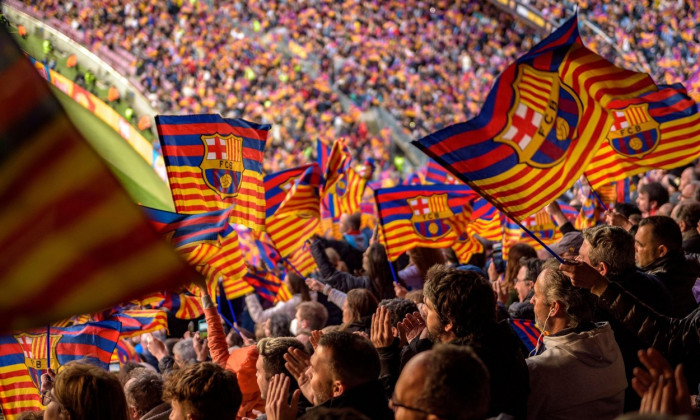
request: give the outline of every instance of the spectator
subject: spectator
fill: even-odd
[[[682,248],[682,236],[680,228],[672,218],[665,216],[651,216],[641,220],[635,238],[635,256],[637,264],[643,272],[657,276],[670,292],[673,304],[670,309],[669,315],[679,318],[686,316],[698,306],[691,290],[696,280],[700,275],[700,264],[694,260],[686,260]]]
[[[293,331],[292,331],[300,341],[305,344],[309,343],[309,338],[312,331],[316,330],[320,330],[325,326],[328,319],[328,312],[326,308],[323,304],[316,302],[302,302],[297,308],[296,318],[292,321]]]
[[[124,420],[128,418],[127,405],[123,390],[117,377],[104,370],[89,364],[77,362],[73,362],[64,366],[56,376],[52,389],[45,393],[42,404],[46,406],[44,419],[55,420],[68,418],[72,420],[90,420],[94,419],[115,420]]]
[[[567,233],[557,242],[549,246],[554,253],[565,259],[574,259],[578,256],[580,248],[583,242],[583,237],[580,231],[572,231]]]
[[[398,380],[395,393],[390,402],[397,420],[415,419],[417,413],[431,415],[435,418],[462,420],[479,420],[485,418],[489,407],[489,373],[477,355],[467,346],[458,346],[439,344],[431,350],[419,354],[409,361],[404,368]]]
[[[353,289],[348,292],[347,299],[343,308],[343,323],[341,327],[341,331],[354,332],[362,332],[369,333],[372,314],[376,311],[378,304],[377,300],[373,294],[366,289]]]
[[[178,341],[173,348],[173,357],[175,362],[177,366],[182,367],[188,364],[195,363],[197,362],[197,355],[194,348],[193,338],[189,338]]]
[[[281,374],[292,376],[285,366],[284,356],[290,348],[295,348],[301,351],[305,350],[304,346],[301,342],[293,338],[282,337],[278,338],[265,338],[258,342],[257,346],[258,354],[256,365],[256,377],[261,397],[264,401],[267,397],[269,384],[271,379],[274,375]],[[292,377],[290,381],[290,386],[289,391],[293,391],[299,388],[296,380]],[[302,414],[310,404],[307,400],[303,400],[298,414]],[[266,415],[258,416],[258,420],[266,420]]]
[[[312,297],[304,280],[295,273],[288,273],[285,280],[287,286],[292,294],[292,298],[285,302],[278,302],[275,306],[263,310],[257,295],[250,293],[245,298],[247,308],[251,317],[255,323],[262,323],[268,320],[274,314],[283,314],[290,320],[295,318],[296,312],[296,308],[301,302],[305,302],[315,300],[315,295]]]
[[[516,243],[508,250],[506,267],[504,275],[499,276],[493,263],[489,265],[488,270],[489,279],[494,285],[494,289],[499,293],[499,301],[507,307],[517,300],[517,293],[514,286],[517,275],[520,268],[519,262],[521,258],[537,258],[537,253],[533,247],[524,243]]]
[[[437,264],[429,271],[424,291],[427,316],[425,321],[430,338],[435,342],[467,344],[471,346],[490,371],[491,403],[488,410],[491,417],[505,412],[518,418],[525,418],[525,407],[529,391],[527,367],[520,349],[520,342],[506,321],[495,323],[495,300],[493,291],[487,280],[475,272],[450,269]]]
[[[422,289],[426,274],[430,267],[436,264],[445,264],[445,258],[442,250],[433,248],[415,247],[406,252],[409,257],[409,266],[398,272],[398,276],[405,282],[408,290],[417,290]]]
[[[163,388],[163,380],[160,375],[152,371],[144,370],[143,372],[129,380],[124,387],[125,396],[129,409],[130,418],[134,420],[167,420],[172,410],[170,404],[162,400]]]
[[[680,227],[682,235],[682,246],[684,252],[691,253],[700,254],[700,233],[698,233],[697,227],[700,222],[700,203],[694,202],[688,202],[686,203],[682,203],[677,206],[675,216],[674,218]]]
[[[348,332],[339,331],[323,334],[320,338],[315,352],[309,361],[305,353],[297,349],[292,350],[285,356],[287,367],[294,375],[304,396],[316,406],[331,408],[353,408],[372,419],[392,419],[393,415],[388,407],[388,402],[383,393],[382,386],[378,379],[380,368],[379,359],[376,351],[368,339]]]
[[[646,217],[654,215],[658,212],[662,205],[669,201],[668,191],[658,182],[650,182],[640,186],[636,203],[641,212],[643,217]]]
[[[559,269],[559,263],[554,260],[549,260],[535,283],[535,293],[532,299],[537,323],[545,335],[543,344],[547,350],[526,360],[529,369],[531,393],[528,399],[527,416],[532,419],[579,418],[612,419],[623,413],[624,393],[627,384],[622,356],[609,323],[597,325],[593,322],[594,303],[590,291],[574,287],[569,279]]]
[[[534,284],[541,270],[542,265],[542,261],[536,258],[521,258],[520,263],[520,269],[516,278],[515,287],[518,294],[518,302],[514,302],[508,309],[509,317],[517,319],[526,319],[535,320],[534,307],[530,301],[534,293]]]
[[[238,383],[234,374],[223,369],[214,363],[204,362],[186,366],[173,372],[166,380],[164,388],[163,398],[172,405],[171,420],[208,419],[235,420],[242,398]]]
[[[408,314],[413,314],[418,311],[418,308],[414,301],[404,298],[396,298],[392,299],[385,299],[378,303],[378,307],[385,307],[391,315],[391,321],[393,333],[394,336],[398,336],[398,324],[405,319]]]

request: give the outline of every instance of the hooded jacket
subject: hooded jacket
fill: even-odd
[[[555,335],[544,337],[545,350],[542,354],[526,359],[529,371],[531,392],[527,404],[527,415],[529,419],[612,419],[622,414],[624,403],[624,392],[627,387],[623,358],[609,323],[597,323],[592,329],[578,332],[572,329],[565,330]]]

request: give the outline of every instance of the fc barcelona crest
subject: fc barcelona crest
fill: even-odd
[[[347,178],[345,174],[342,174],[339,178],[335,184],[335,192],[338,198],[342,197],[346,194],[347,190]]]
[[[222,198],[235,197],[239,190],[241,183],[244,167],[242,153],[243,138],[233,135],[223,136],[217,133],[212,135],[206,135],[200,136],[204,145],[204,156],[200,165],[202,171],[205,184],[214,191]]]
[[[575,138],[582,108],[580,100],[571,88],[561,82],[557,73],[537,70],[528,65],[521,64],[518,68],[518,73],[512,85],[514,92],[513,104],[507,114],[507,125],[493,140],[510,145],[518,154],[519,162],[538,168],[552,167],[562,161]]]
[[[449,207],[447,194],[437,194],[430,196],[418,196],[406,201],[411,208],[413,214],[410,220],[414,229],[417,234],[425,239],[432,240],[439,240],[451,232],[451,226],[445,221],[455,215]]]
[[[627,157],[637,158],[641,158],[655,150],[659,143],[660,136],[659,125],[648,112],[648,104],[632,105],[622,109],[612,111],[613,123],[607,138],[610,145],[616,152]]]
[[[50,355],[47,354],[47,334],[20,333],[14,336],[24,353],[25,363],[33,383],[39,390],[40,386],[40,378],[43,370],[48,369],[48,357],[50,357],[50,365],[53,370],[57,371],[59,364],[57,354],[57,347],[62,335],[49,335],[50,343]]]

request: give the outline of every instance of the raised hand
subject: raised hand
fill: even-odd
[[[315,351],[318,345],[318,343],[323,334],[324,333],[320,330],[314,330],[313,332],[312,330],[309,340],[314,350]]]
[[[391,315],[390,311],[385,306],[380,306],[372,316],[370,340],[375,347],[376,348],[390,347],[394,340],[394,336],[392,332]]]
[[[283,374],[277,374],[271,378],[266,399],[265,409],[268,420],[292,420],[296,418],[299,398],[300,398],[300,391],[296,390],[292,397],[291,404],[287,403],[289,394],[290,378]]]
[[[287,353],[283,356],[286,362],[285,365],[286,369],[293,375],[297,382],[301,391],[307,400],[313,402],[313,393],[310,386],[312,374],[311,371],[310,356],[301,350],[290,346]]]
[[[398,326],[399,336],[402,343],[404,345],[412,341],[421,334],[426,327],[425,321],[419,312],[415,312],[412,314],[407,314],[403,321],[399,322]]]

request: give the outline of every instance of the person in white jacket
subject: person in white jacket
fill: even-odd
[[[245,298],[246,305],[252,319],[256,324],[265,322],[274,314],[278,313],[283,314],[288,318],[290,322],[295,318],[297,306],[301,303],[307,301],[316,301],[316,292],[310,293],[308,287],[303,279],[294,273],[289,273],[284,281],[292,294],[291,299],[285,302],[279,302],[271,308],[263,309],[258,297],[254,293],[248,294]]]
[[[613,419],[623,413],[624,395],[627,384],[622,356],[610,325],[606,323],[593,324],[594,300],[588,290],[574,287],[569,278],[559,270],[559,263],[553,260],[547,263],[535,283],[533,301],[536,321],[544,336],[543,343],[545,350],[538,355],[526,359],[529,371],[531,392],[528,399],[527,414],[528,419]]]

